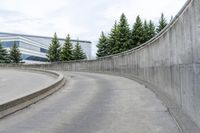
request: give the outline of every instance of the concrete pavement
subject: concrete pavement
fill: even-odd
[[[53,77],[43,74],[33,72],[29,71],[24,71],[8,69],[0,69],[0,104],[2,104],[18,98],[24,96],[25,96],[41,89],[45,86],[50,84],[51,82],[55,80]]]
[[[68,80],[66,86],[58,92],[34,105],[31,106],[10,116],[0,120],[0,133],[17,133],[15,132],[24,133],[179,133],[176,123],[170,115],[165,107],[162,103],[155,95],[155,94],[148,89],[134,81],[121,77],[99,74],[82,73],[62,72]]]

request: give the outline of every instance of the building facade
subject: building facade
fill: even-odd
[[[10,49],[14,44],[16,44],[20,50],[20,51],[22,54],[22,58],[24,62],[29,63],[40,63],[47,62],[47,57],[46,55],[50,44],[52,39],[52,37],[37,36],[20,34],[8,33],[6,33],[0,32],[0,39],[2,46],[6,48],[6,49]],[[86,41],[78,40],[84,52],[86,53],[87,59],[91,59],[91,43],[90,41]],[[63,38],[59,38],[59,41],[62,46],[64,44],[64,40]],[[71,40],[73,47],[77,42],[77,40]]]

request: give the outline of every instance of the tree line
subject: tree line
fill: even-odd
[[[167,20],[165,18],[163,12],[161,15],[157,28],[152,20],[148,21],[146,20],[143,22],[138,14],[134,24],[133,25],[132,29],[130,29],[127,19],[124,13],[123,12],[118,23],[116,20],[114,24],[114,25],[111,29],[110,33],[107,35],[103,32],[101,33],[97,46],[98,50],[97,51],[97,57],[102,57],[106,56],[123,52],[127,50],[129,50],[138,46],[148,41],[163,29],[164,29],[167,24]]]
[[[49,61],[52,62],[65,61],[78,60],[82,60],[87,58],[85,53],[83,51],[80,45],[79,41],[78,39],[76,43],[74,47],[74,49],[72,43],[71,44],[71,39],[69,33],[65,39],[63,46],[62,48],[61,46],[58,39],[57,35],[55,32],[53,39],[52,37],[51,43],[48,50],[47,55]]]
[[[9,52],[8,53],[7,49],[3,48],[2,44],[0,42],[0,63],[20,63],[21,61],[22,60],[20,51],[15,43],[14,44],[11,48]]]
[[[79,60],[86,59],[86,55],[83,51],[80,45],[78,39],[74,49],[71,42],[70,35],[68,34],[64,42],[64,44],[62,48],[57,37],[56,33],[55,32],[53,39],[52,37],[51,43],[47,52],[47,55],[48,61],[53,62],[62,61]],[[22,55],[18,47],[14,41],[14,44],[9,51],[5,48],[3,47],[1,43],[0,44],[0,63],[20,63],[22,60],[21,55],[22,57]]]

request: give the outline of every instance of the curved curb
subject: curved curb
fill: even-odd
[[[48,96],[52,94],[61,88],[65,83],[65,79],[63,75],[59,73],[53,71],[49,71],[36,69],[20,69],[23,70],[34,71],[44,73],[53,75],[57,77],[58,77],[55,81],[46,87],[40,90],[33,93],[16,99],[0,105],[0,119],[8,115],[25,108],[35,103]]]

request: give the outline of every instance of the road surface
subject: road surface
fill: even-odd
[[[66,85],[60,90],[54,94],[43,100],[27,108],[5,118],[0,120],[0,133],[179,133],[176,123],[160,100],[157,98],[153,92],[136,82],[126,78],[101,74],[80,73],[70,72],[62,72],[68,80]]]
[[[28,71],[17,70],[11,69],[0,69],[0,104],[6,103],[7,102],[18,98],[32,93],[36,91],[44,88],[44,86],[46,86],[50,84],[50,83],[56,79],[51,76],[49,76],[44,74]]]

